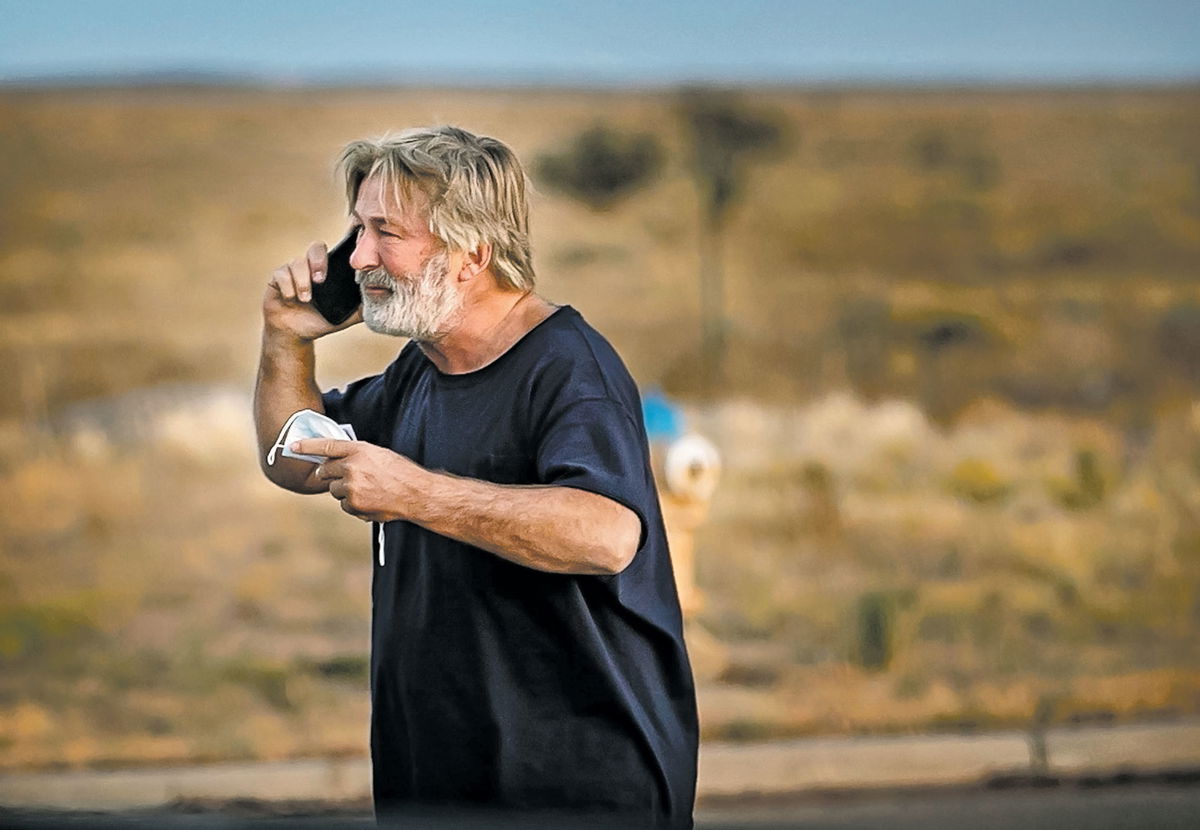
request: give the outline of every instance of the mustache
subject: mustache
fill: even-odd
[[[355,281],[359,286],[369,288],[385,288],[394,290],[395,286],[395,282],[389,274],[383,268],[379,268],[368,271],[355,271]]]

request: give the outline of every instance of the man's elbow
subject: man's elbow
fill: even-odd
[[[260,468],[265,476],[270,482],[283,489],[300,494],[314,494],[323,492],[328,489],[326,484],[317,480],[310,475],[310,469],[297,470],[291,465],[283,463],[279,459],[274,465],[269,465],[260,456]]]
[[[616,575],[625,570],[632,562],[639,548],[641,537],[641,521],[635,513],[628,508],[622,507],[620,516],[613,521],[608,533],[604,534],[604,541],[597,565],[603,575]]]

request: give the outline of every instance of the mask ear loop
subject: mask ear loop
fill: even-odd
[[[305,410],[301,410],[292,414],[285,422],[281,429],[276,441],[267,454],[266,459],[268,466],[273,466],[278,450],[282,449],[286,444],[285,437],[294,422]]]

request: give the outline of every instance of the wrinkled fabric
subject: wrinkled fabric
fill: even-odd
[[[464,375],[442,375],[412,342],[383,374],[324,395],[326,411],[368,441],[389,447],[428,468],[500,484],[566,486],[597,493],[632,508],[642,524],[640,547],[628,569],[610,577],[540,572],[402,521],[389,522],[374,544],[371,741],[376,807],[380,815],[442,805],[508,813],[571,810],[582,816],[608,816],[620,826],[692,827],[698,733],[694,687],[636,387],[611,346],[570,306],[558,310],[491,365]]]

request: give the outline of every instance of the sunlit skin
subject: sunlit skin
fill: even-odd
[[[610,574],[623,570],[637,552],[641,523],[631,509],[600,495],[567,487],[500,485],[429,470],[388,449],[364,442],[311,439],[295,443],[295,451],[327,458],[321,465],[282,457],[262,470],[277,485],[300,493],[330,493],[347,513],[368,521],[406,520],[528,567],[559,573]],[[254,405],[261,460],[289,415],[300,409],[324,410],[315,380],[315,340],[363,321],[361,310],[341,326],[330,326],[310,304],[312,283],[324,279],[328,250],[318,241],[302,256],[276,269],[268,283],[263,302],[263,343]],[[449,251],[448,279],[453,280],[462,300],[462,309],[445,333],[430,341],[419,341],[418,346],[441,372],[455,375],[479,369],[495,360],[556,308],[533,292],[520,292],[501,286],[490,266],[492,249],[485,244],[472,251]],[[425,204],[395,205],[381,180],[373,176],[363,182],[352,215],[362,226],[350,263],[358,270],[385,269],[390,276],[419,273],[426,262],[444,246],[428,229]]]

